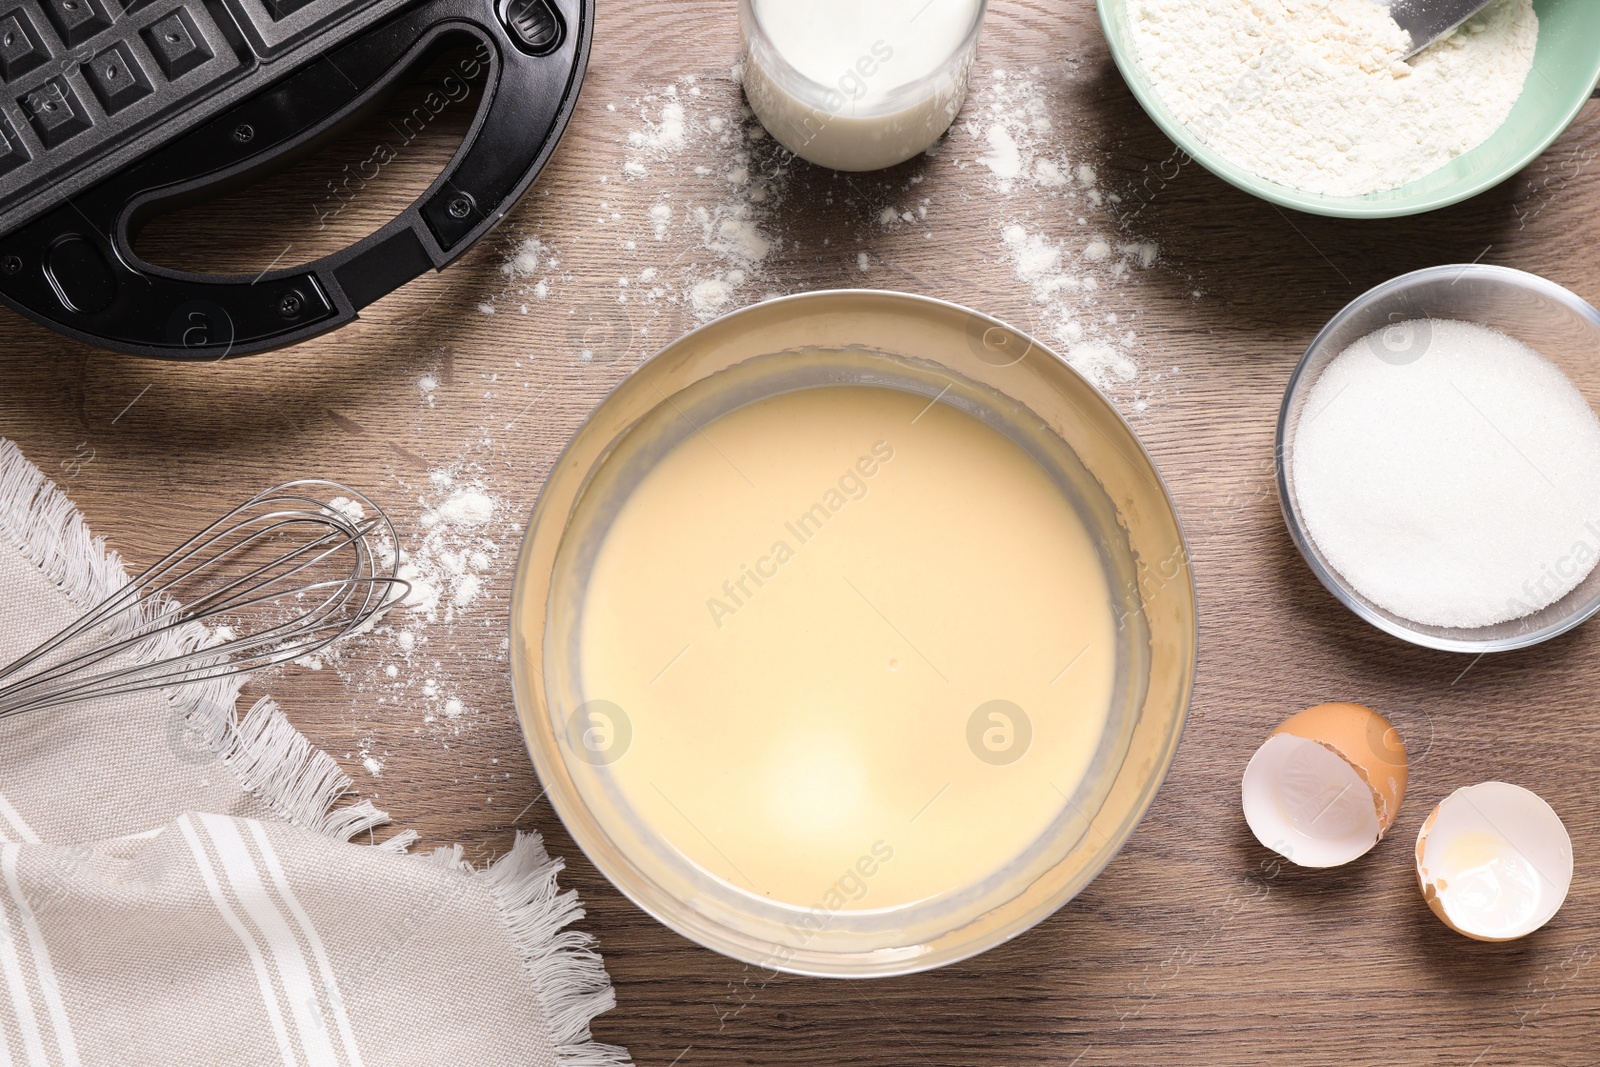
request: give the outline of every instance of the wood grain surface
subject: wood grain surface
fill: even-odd
[[[1534,270],[1600,303],[1600,104],[1523,174],[1463,205],[1414,219],[1348,223],[1279,211],[1186,164],[1139,108],[1112,65],[1089,0],[994,0],[964,123],[998,105],[996,71],[1040,84],[1051,137],[1071,163],[1090,162],[1113,205],[1026,184],[997,190],[982,138],[958,128],[941,152],[881,174],[843,177],[795,163],[753,215],[773,247],[733,288],[733,304],[811,288],[873,285],[952,299],[1048,334],[1050,314],[1005,260],[1001,230],[1012,222],[1079,244],[1088,233],[1158,242],[1160,261],[1097,295],[1094,310],[1131,328],[1139,377],[1112,390],[1166,475],[1191,540],[1201,607],[1201,664],[1189,727],[1170,777],[1132,842],[1081,896],[1032,931],[971,961],[912,978],[847,983],[771,975],[693,946],[640,913],[586,862],[541,794],[514,720],[503,641],[519,529],[563,443],[602,396],[655,348],[696,323],[690,286],[738,266],[711,249],[693,210],[739,202],[728,176],[741,138],[735,5],[729,0],[609,0],[577,116],[553,163],[503,226],[454,268],[404,287],[346,330],[290,350],[217,365],[163,365],[92,350],[1,312],[0,429],[69,491],[96,529],[133,562],[147,561],[227,504],[284,478],[322,475],[354,483],[387,505],[406,538],[416,538],[436,468],[481,480],[499,504],[490,537],[498,550],[485,594],[451,621],[418,627],[424,643],[408,661],[380,633],[319,672],[297,669],[261,681],[316,743],[342,757],[361,790],[432,844],[462,841],[478,862],[504,852],[515,828],[541,831],[581,894],[617,988],[618,1006],[595,1026],[644,1065],[1347,1064],[1586,1064],[1599,1062],[1600,826],[1592,769],[1600,762],[1600,626],[1592,624],[1532,650],[1477,659],[1407,647],[1356,620],[1315,582],[1282,529],[1270,463],[1276,407],[1295,358],[1326,319],[1365,288],[1414,267],[1475,260]],[[1255,745],[1285,715],[1323,699],[1364,701],[1390,714],[1411,745],[1411,791],[1390,839],[1356,864],[1324,873],[1281,868],[1250,836],[1238,808],[1238,778]],[[1454,787],[1496,777],[1534,787],[1566,819],[1578,866],[1568,904],[1547,928],[1518,943],[1481,945],[1449,931],[1425,909],[1415,886],[1409,847],[1427,810]],[[151,228],[140,247],[158,261],[242,272],[313,257],[379,225],[433,176],[468,120],[466,107],[448,112],[328,222],[328,187],[387,135],[373,126],[267,185]],[[690,143],[670,152],[627,142],[659,117],[672,83],[687,109]],[[516,278],[502,264],[530,236],[548,249],[537,275]],[[646,210],[659,201],[675,210],[660,242]],[[751,168],[771,165],[770,143],[753,142]],[[444,695],[466,707],[455,721],[437,713]],[[927,219],[882,221],[922,205]],[[663,294],[645,298],[647,268]]]

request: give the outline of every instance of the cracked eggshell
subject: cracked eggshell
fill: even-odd
[[[1424,899],[1439,918],[1455,931],[1480,941],[1509,941],[1526,935],[1546,924],[1561,907],[1570,886],[1573,868],[1570,837],[1556,812],[1541,798],[1523,787],[1492,781],[1455,790],[1432,811],[1419,832],[1416,848],[1416,870]]]
[[[1372,849],[1392,825],[1403,800],[1408,768],[1404,743],[1390,722],[1369,707],[1351,703],[1326,703],[1304,710],[1282,723],[1255,753],[1245,771],[1242,784],[1242,804],[1249,827],[1262,844],[1300,866],[1323,868],[1349,863]]]

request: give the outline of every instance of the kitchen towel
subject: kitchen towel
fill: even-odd
[[[377,846],[349,844],[348,838],[389,821],[368,803],[338,805],[351,781],[266,699],[237,715],[238,680],[219,680],[195,686],[116,697],[0,719],[0,1067],[95,1064],[344,1065],[525,1063],[551,1067],[627,1064],[626,1050],[592,1041],[589,1021],[614,1005],[614,995],[591,937],[570,927],[583,914],[575,893],[556,886],[562,863],[547,856],[537,835],[519,835],[510,852],[486,870],[471,870],[457,848],[409,856],[410,832]],[[90,534],[72,503],[8,441],[0,438],[0,664],[9,663],[127,581],[121,562]],[[132,656],[164,656],[207,639],[198,625],[129,651]]]

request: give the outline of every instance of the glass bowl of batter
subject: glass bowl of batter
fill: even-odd
[[[575,841],[621,891],[668,926],[703,945],[767,969],[826,976],[879,976],[918,971],[965,958],[1027,930],[1079,892],[1122,846],[1151,802],[1174,754],[1190,696],[1196,645],[1193,588],[1182,534],[1163,484],[1136,436],[1099,392],[1055,355],[996,321],[950,304],[889,292],[808,293],[743,309],[685,336],[645,363],[593,412],[553,470],[532,517],[519,561],[512,626],[514,685],[524,733],[543,784]]]

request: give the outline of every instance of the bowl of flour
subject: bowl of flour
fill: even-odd
[[[1452,34],[1408,60],[1409,39],[1377,0],[1334,0],[1313,4],[1266,0],[1247,4],[1197,0],[1098,0],[1101,22],[1119,68],[1143,108],[1184,153],[1230,183],[1278,205],[1338,217],[1392,217],[1436,209],[1480,193],[1522,169],[1562,134],[1600,82],[1600,4],[1542,0],[1497,0]]]
[[[1279,421],[1276,453],[1280,501],[1290,536],[1320,582],[1357,615],[1388,633],[1427,647],[1473,654],[1522,647],[1552,638],[1600,612],[1600,373],[1600,312],[1567,289],[1535,275],[1494,265],[1450,265],[1412,272],[1378,286],[1344,308],[1311,343],[1288,383]]]

